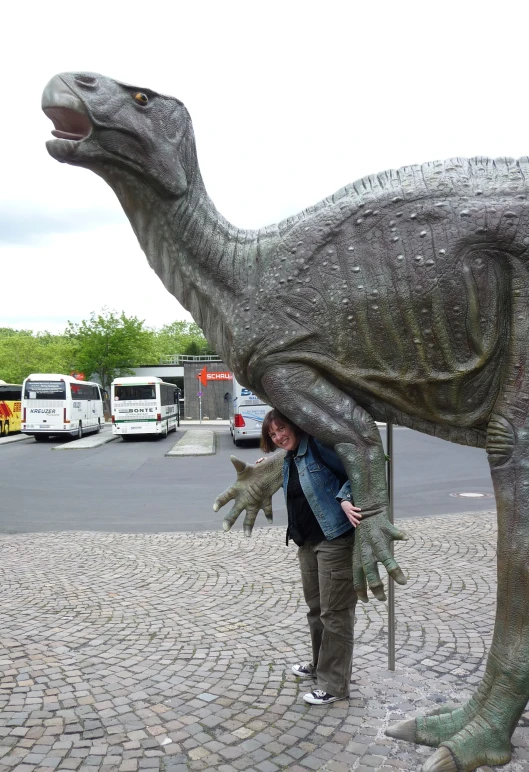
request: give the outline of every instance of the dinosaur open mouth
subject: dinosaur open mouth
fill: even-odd
[[[51,106],[44,108],[44,112],[52,121],[55,127],[52,133],[56,138],[74,141],[79,141],[84,139],[90,135],[92,127],[91,123],[87,115],[67,107]]]

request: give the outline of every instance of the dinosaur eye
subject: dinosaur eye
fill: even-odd
[[[134,97],[135,101],[144,106],[148,104],[148,98],[146,94],[142,92],[137,92]]]

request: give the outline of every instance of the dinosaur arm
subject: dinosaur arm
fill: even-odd
[[[325,379],[321,373],[306,365],[288,364],[267,367],[262,383],[270,402],[306,432],[334,450],[343,464],[351,484],[352,497],[356,506],[361,509],[362,519],[357,529],[353,560],[353,569],[355,589],[362,600],[367,601],[367,584],[377,599],[385,600],[384,586],[378,570],[378,562],[382,563],[395,581],[405,585],[406,579],[392,553],[390,542],[407,538],[405,533],[400,531],[391,524],[388,517],[389,506],[385,474],[385,456],[379,433],[374,420],[353,398]]]
[[[277,451],[257,464],[249,465],[233,456],[230,457],[237,472],[237,481],[217,497],[212,508],[217,511],[229,501],[234,501],[232,508],[223,520],[223,527],[225,531],[229,531],[243,510],[246,510],[243,526],[245,535],[250,537],[259,510],[262,509],[268,521],[272,522],[273,516],[271,499],[274,493],[281,487],[283,460],[285,455],[284,451]]]

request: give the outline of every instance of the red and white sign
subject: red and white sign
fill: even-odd
[[[219,371],[207,372],[207,366],[204,366],[200,372],[196,376],[203,385],[203,386],[207,386],[209,381],[229,381],[233,380],[233,373],[226,371]]]

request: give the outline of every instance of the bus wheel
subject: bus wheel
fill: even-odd
[[[100,419],[98,419],[98,423],[97,432],[98,434],[101,430],[101,423]]]
[[[2,438],[3,437],[7,437],[9,433],[9,424],[8,422],[4,422],[1,433]]]
[[[165,438],[168,436],[168,423],[166,420],[165,425],[165,426],[162,432],[162,437]]]
[[[78,428],[78,436],[77,434],[78,439],[82,439],[83,435],[83,430],[81,422],[80,421]]]

